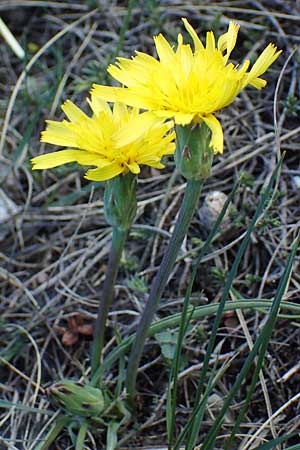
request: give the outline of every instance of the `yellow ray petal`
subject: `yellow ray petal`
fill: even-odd
[[[61,108],[69,119],[73,122],[75,123],[80,122],[83,118],[87,118],[86,114],[72,102],[69,100],[67,100],[61,107]]]
[[[206,38],[206,52],[207,50],[209,57],[214,52],[216,48],[215,45],[215,39],[214,35],[212,31],[208,32],[207,31]]]
[[[222,53],[226,50],[227,44],[227,38],[228,32],[226,32],[219,37],[217,46],[219,51],[223,52]]]
[[[113,113],[114,123],[119,125],[117,126],[119,127],[121,123],[129,119],[130,115],[130,109],[126,107],[125,103],[115,102],[113,106]]]
[[[88,102],[94,114],[97,115],[101,112],[104,111],[108,114],[111,115],[111,110],[109,106],[105,101],[94,95],[93,96],[92,94],[91,99],[87,98],[87,102]]]
[[[173,111],[173,115],[175,123],[179,125],[186,125],[192,122],[193,119],[195,115],[192,113],[176,112],[174,113]]]
[[[46,122],[47,126],[45,131],[42,131],[41,136],[41,142],[44,142],[56,145],[75,147],[79,148],[78,147],[78,137],[70,127],[70,123],[66,121],[58,122],[47,120]]]
[[[187,31],[190,35],[193,41],[195,51],[203,50],[204,48],[204,47],[196,32],[192,26],[189,23],[186,18],[182,18],[182,20]]]
[[[85,178],[89,180],[96,181],[104,181],[113,178],[118,175],[124,172],[124,168],[121,164],[117,162],[113,162],[101,168],[93,169],[87,171],[85,175]]]
[[[95,84],[92,85],[91,94],[93,96],[98,97],[105,101],[112,102],[118,101],[118,99],[119,91],[123,89],[121,88],[116,88],[108,86],[107,86]]]
[[[113,139],[114,137],[114,144],[116,148],[119,148],[129,144],[135,141],[144,135],[148,131],[149,131],[154,124],[157,119],[153,113],[146,112],[133,118],[114,134]]]
[[[128,169],[134,174],[138,174],[140,173],[140,169],[139,165],[135,162],[127,164]]]
[[[179,33],[177,37],[177,45],[178,43],[177,51],[181,46],[182,44],[183,46],[183,37],[181,33]]]
[[[265,87],[267,83],[267,81],[263,79],[259,78],[256,78],[250,82],[251,83],[248,83],[254,87],[259,90]]]
[[[203,120],[211,131],[212,132],[211,143],[212,148],[213,146],[214,153],[223,153],[223,132],[222,127],[220,123],[213,114],[211,114],[201,118],[203,119]]]
[[[166,62],[170,61],[170,59],[174,58],[174,52],[171,46],[161,33],[159,35],[154,37],[154,41],[158,56],[161,62],[165,63]]]
[[[152,161],[148,161],[150,162],[144,163],[151,167],[158,169],[162,169],[165,168],[165,165],[159,162]]]
[[[236,44],[237,37],[240,26],[236,23],[234,22],[230,22],[229,24],[227,40],[227,55],[229,56]]]
[[[264,50],[252,67],[245,81],[246,83],[244,84],[251,84],[255,83],[255,79],[257,78],[265,72],[269,67],[278,57],[282,52],[281,50],[277,52],[277,47],[273,44],[269,44]]]
[[[38,156],[31,159],[31,163],[33,164],[33,170],[47,169],[57,167],[66,163],[77,162],[82,165],[99,165],[107,160],[103,158],[99,158],[99,155],[94,153],[90,153],[83,150],[73,150],[63,150],[56,152],[51,153]]]
[[[229,25],[227,33],[224,34],[219,37],[218,42],[218,49],[223,53],[226,49],[225,63],[228,59],[230,55],[236,44],[237,37],[240,26],[234,22],[230,22]]]
[[[246,59],[248,60],[245,60],[243,64],[241,65],[243,66],[238,67],[238,73],[240,77],[244,77],[250,65],[250,60]]]
[[[123,63],[119,65],[119,67],[111,65],[109,67],[107,70],[110,75],[117,80],[123,85],[128,87],[135,84],[138,78],[141,78],[137,69],[135,65],[131,65],[133,61],[129,60],[129,61]]]
[[[105,86],[94,84],[92,88],[92,95],[98,96],[104,100],[111,102],[117,102],[124,103],[131,106],[146,109],[150,109],[146,99],[141,100],[141,96],[137,96],[136,92],[132,92],[130,88],[121,88],[115,87]]]
[[[194,58],[190,45],[182,45],[178,51],[178,53],[180,60],[180,67],[179,72],[181,76],[183,79],[187,79],[190,74],[191,70],[193,66]]]

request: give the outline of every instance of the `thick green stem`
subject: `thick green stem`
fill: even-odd
[[[148,331],[156,311],[164,289],[167,283],[168,279],[176,260],[179,251],[193,216],[200,194],[203,182],[199,180],[188,180],[185,193],[173,234],[171,238],[158,271],[152,285],[147,303],[138,326],[135,339],[133,343],[129,358],[126,381],[127,393],[131,402],[134,399],[137,374],[138,369]]]
[[[99,303],[92,350],[91,365],[91,375],[93,376],[100,364],[102,350],[104,345],[105,331],[107,318],[110,306],[113,298],[115,281],[117,276],[121,257],[127,235],[127,231],[121,229],[113,226],[112,243],[109,258],[108,266],[102,292],[102,296]]]

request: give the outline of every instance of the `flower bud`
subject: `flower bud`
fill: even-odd
[[[189,180],[199,180],[207,178],[210,174],[214,153],[213,149],[210,143],[211,141],[211,131],[203,121],[199,124],[183,126],[176,125],[176,141],[175,162],[178,169],[182,176]]]
[[[107,181],[106,184],[104,196],[104,211],[107,222],[113,227],[121,229],[125,231],[129,229],[135,217],[137,208],[136,189],[136,176],[129,172],[126,174],[117,176]]]
[[[47,391],[49,398],[65,410],[73,415],[76,415],[84,417],[94,417],[100,415],[104,408],[104,400],[102,392],[100,389],[85,385],[82,383],[71,380],[64,380],[51,386]]]

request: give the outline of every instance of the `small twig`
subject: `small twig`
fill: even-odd
[[[2,19],[0,17],[0,32],[7,43],[18,58],[23,59],[25,55],[25,52],[9,29]]]

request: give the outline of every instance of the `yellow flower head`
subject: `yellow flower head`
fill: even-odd
[[[178,34],[178,43],[176,51],[160,33],[154,40],[159,60],[144,53],[138,52],[130,59],[118,58],[116,65],[109,65],[108,72],[127,88],[122,88],[94,85],[92,93],[107,101],[121,101],[129,105],[153,111],[158,116],[164,118],[174,118],[176,124],[183,125],[204,121],[211,130],[212,134],[211,144],[216,152],[223,152],[223,134],[221,125],[213,114],[233,101],[240,91],[249,84],[260,90],[267,82],[260,77],[276,59],[281,52],[271,43],[267,46],[249,71],[250,60],[246,60],[241,67],[228,62],[231,53],[235,46],[239,27],[235,22],[230,22],[228,30],[225,34],[221,35],[216,46],[214,32],[208,32],[206,38],[206,45],[204,46],[193,28],[186,19],[182,19],[186,29],[193,41],[194,52],[189,44],[184,44],[182,34]]]
[[[56,167],[69,162],[76,162],[82,165],[94,166],[97,168],[88,170],[85,176],[88,180],[101,181],[110,179],[120,174],[130,171],[135,174],[139,173],[141,163],[159,169],[164,167],[160,159],[165,155],[174,153],[175,147],[173,141],[175,136],[174,132],[167,133],[173,126],[173,121],[158,120],[157,116],[150,112],[139,113],[137,108],[129,108],[120,103],[115,103],[112,111],[106,102],[92,95],[88,101],[93,113],[92,117],[88,116],[70,101],[68,99],[61,108],[69,119],[61,122],[47,121],[46,130],[42,132],[41,141],[71,148],[35,157],[31,161],[34,169],[44,169]]]

